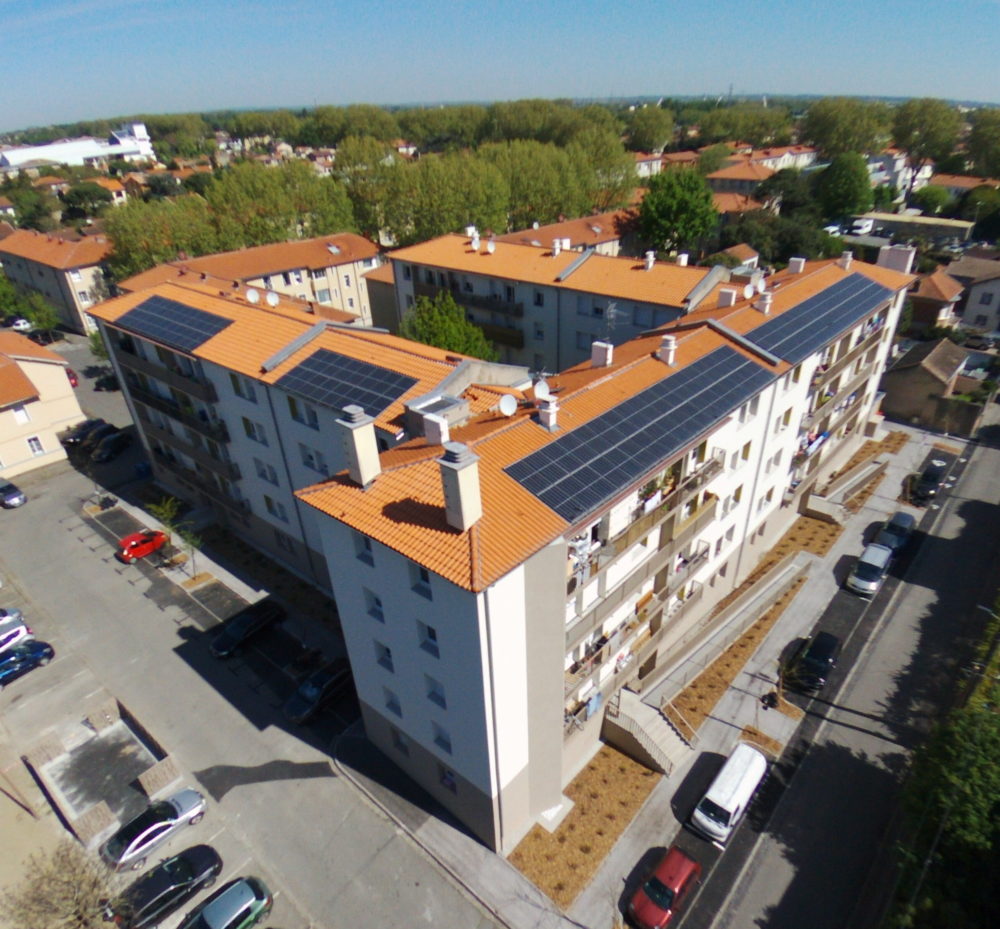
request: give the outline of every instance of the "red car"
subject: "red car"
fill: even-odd
[[[163,531],[147,529],[127,536],[121,539],[118,544],[118,550],[115,556],[119,561],[125,564],[132,564],[138,559],[149,555],[161,549],[166,544],[167,538]]]
[[[72,388],[78,387],[79,381],[77,373],[71,368],[66,368],[67,377]]]
[[[629,904],[628,914],[633,924],[641,929],[661,929],[669,925],[691,891],[698,883],[702,870],[701,866],[676,846],[672,846],[649,876],[636,891]]]

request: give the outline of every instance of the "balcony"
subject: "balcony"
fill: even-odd
[[[142,424],[143,431],[150,437],[188,456],[203,467],[229,480],[241,480],[241,473],[237,463],[225,458],[217,457],[208,449],[202,446],[194,444],[172,433],[165,429],[161,429],[152,422],[144,420]]]
[[[443,286],[414,281],[414,292],[416,296],[436,297],[441,291],[448,291],[459,305],[481,309],[499,313],[517,318],[522,318],[524,314],[524,302],[519,302],[492,295],[483,295],[461,290],[457,285]]]
[[[809,430],[812,426],[837,409],[842,402],[853,393],[861,389],[871,377],[871,371],[863,370],[835,393],[832,397],[828,398],[812,412],[804,415],[801,422],[801,428],[812,431],[829,431],[828,427],[822,430]]]
[[[524,334],[522,330],[504,326],[483,323],[477,324],[482,330],[489,341],[518,349],[524,348]]]
[[[210,476],[199,473],[185,466],[170,453],[163,453],[154,449],[154,459],[157,464],[196,490],[239,516],[244,517],[250,513],[250,506],[246,500],[233,496],[221,488]]]
[[[876,345],[884,328],[884,320],[880,320],[877,324],[866,326],[867,331],[857,344],[842,357],[827,365],[825,369],[814,374],[810,384],[810,390],[814,390],[846,369],[852,362],[865,353],[867,349]]]
[[[117,358],[123,367],[153,377],[174,388],[206,403],[215,403],[218,399],[215,389],[211,382],[195,375],[187,375],[176,368],[167,367],[159,361],[150,361],[140,356],[124,343],[118,343]]]
[[[206,414],[200,415],[195,412],[193,407],[185,408],[171,398],[165,398],[142,387],[132,379],[127,378],[127,391],[133,399],[161,412],[205,436],[220,442],[229,442],[229,434],[225,423],[220,420],[211,421]]]

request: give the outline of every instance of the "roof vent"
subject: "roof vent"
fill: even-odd
[[[799,274],[803,272],[806,264],[806,259],[802,257],[790,257],[788,265],[788,270],[790,274]]]
[[[557,422],[559,405],[557,398],[550,395],[539,401],[539,421],[541,425],[549,431],[553,432],[557,430],[558,426]]]
[[[646,271],[650,271],[653,269],[655,262],[655,251],[646,251],[644,258],[644,266]]]
[[[721,288],[718,293],[718,307],[721,308],[730,307],[734,305],[737,299],[737,291],[732,288]]]
[[[563,249],[566,250],[571,250],[572,242],[570,237],[565,237],[562,239]]]
[[[331,254],[336,255],[341,254],[341,250],[339,246],[333,243],[327,243],[327,249]]]
[[[596,341],[592,342],[591,363],[592,367],[607,367],[612,364],[614,347],[612,343],[604,341]]]
[[[495,251],[495,240],[491,237],[487,242],[486,249],[488,254],[492,255]]]
[[[471,238],[471,250],[478,252],[481,244],[480,239],[477,231]]]
[[[674,366],[676,355],[677,340],[675,336],[669,334],[662,336],[661,344],[658,353],[658,358],[669,366]]]
[[[772,292],[766,290],[760,293],[757,303],[757,309],[765,315],[769,315],[771,310],[773,297]]]
[[[462,532],[472,527],[482,517],[482,502],[478,469],[479,458],[465,444],[454,442],[447,442],[444,447],[444,455],[437,459],[439,466],[445,503],[445,514],[448,525]]]
[[[380,472],[380,464],[377,447],[373,418],[365,413],[363,407],[356,405],[344,406],[342,418],[335,421],[340,430],[347,464],[347,469],[351,479],[364,488],[368,488]]]
[[[844,250],[838,263],[844,270],[849,270],[851,266],[853,258],[853,252],[849,250]]]
[[[561,252],[562,243],[560,238],[555,238],[553,241],[552,253],[553,257],[557,257]]]
[[[676,265],[682,267],[688,266],[689,260],[689,254],[682,252],[677,255],[676,261]]]

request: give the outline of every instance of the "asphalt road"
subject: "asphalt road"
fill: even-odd
[[[988,615],[975,607],[991,603],[1000,581],[995,555],[1000,548],[1000,522],[995,501],[1000,500],[1000,444],[989,427],[985,444],[968,446],[968,460],[931,450],[931,457],[948,459],[953,480],[933,506],[925,510],[916,539],[876,598],[870,603],[840,590],[816,626],[841,636],[845,646],[839,667],[818,698],[797,700],[807,713],[793,741],[789,744],[725,854],[685,833],[682,840],[706,867],[707,877],[683,924],[683,929],[766,927],[773,929],[838,929],[876,926],[892,885],[883,843],[892,828],[900,786],[911,751],[924,736],[931,721],[950,700],[960,669]],[[850,558],[835,567],[840,581],[850,568]]]
[[[212,617],[145,566],[123,566],[114,560],[111,536],[80,516],[80,503],[92,490],[87,478],[64,465],[20,480],[31,499],[25,507],[0,513],[0,571],[5,577],[4,602],[14,596],[41,638],[53,642],[58,656],[50,666],[27,675],[0,694],[1,718],[15,749],[23,750],[53,723],[74,718],[87,699],[104,688],[120,700],[176,759],[191,783],[210,797],[205,823],[191,829],[191,841],[211,841],[239,873],[259,873],[282,893],[269,924],[283,929],[396,924],[402,919],[443,929],[472,929],[493,925],[476,904],[444,877],[416,846],[339,775],[331,762],[330,743],[342,726],[329,714],[307,728],[286,724],[279,709],[293,686],[276,651],[255,648],[230,661],[216,661],[207,653]]]

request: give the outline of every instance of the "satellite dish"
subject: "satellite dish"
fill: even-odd
[[[506,394],[501,397],[499,404],[500,413],[507,417],[511,416],[517,411],[517,401],[514,395]]]
[[[767,283],[763,277],[758,280],[756,285],[756,289],[759,294],[763,294],[767,287]]]
[[[743,297],[748,300],[752,298],[755,292],[755,287],[751,284],[746,284],[743,289]]]
[[[276,292],[272,291],[268,291],[265,298],[268,305],[274,307],[278,306],[280,300],[279,296]]]
[[[250,303],[255,305],[259,303],[260,295],[256,289],[252,288],[248,288],[245,294],[246,300]]]
[[[551,397],[551,393],[547,380],[541,379],[534,384],[534,392],[536,399],[543,400]]]

